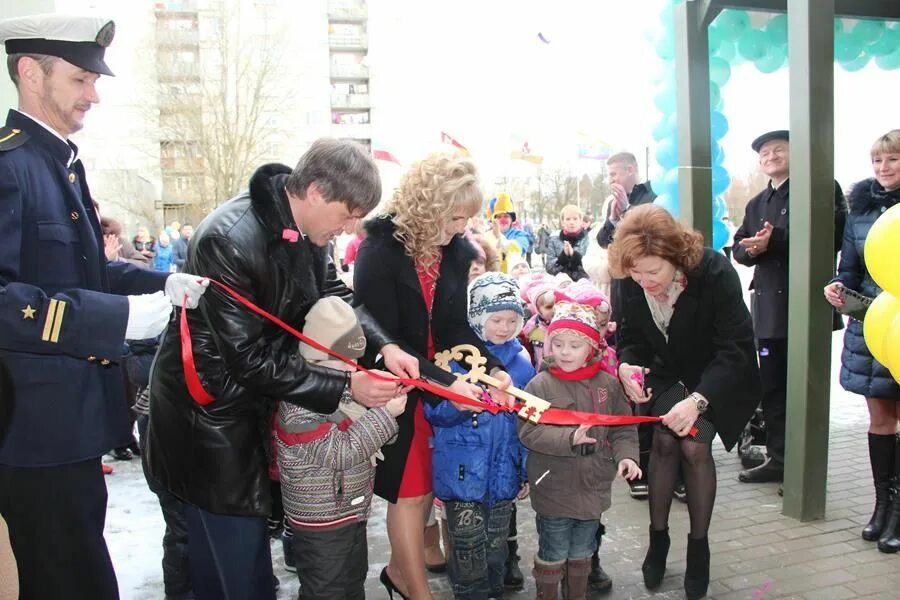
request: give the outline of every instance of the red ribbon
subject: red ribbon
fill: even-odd
[[[497,404],[474,400],[456,393],[444,386],[422,379],[415,379],[385,375],[368,369],[303,334],[280,319],[256,305],[228,286],[216,280],[208,279],[211,283],[225,292],[252,312],[266,319],[306,344],[376,379],[394,382],[424,390],[462,405],[480,408],[494,414],[507,410],[513,410],[517,412],[524,407],[524,403],[516,403],[515,409],[505,409]],[[539,420],[540,424],[565,425],[571,426],[585,424],[601,426],[614,426],[658,422],[660,417],[608,415],[551,408],[542,413]],[[215,400],[204,388],[197,372],[193,355],[186,307],[187,295],[182,302],[180,321],[180,331],[182,347],[182,361],[186,383],[190,394],[197,404],[206,406]]]

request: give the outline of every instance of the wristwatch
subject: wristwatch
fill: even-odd
[[[348,370],[346,373],[345,383],[340,399],[340,404],[346,405],[352,403],[353,399],[351,389],[351,374]]]
[[[706,412],[709,406],[709,402],[705,397],[700,394],[695,392],[691,394],[691,398],[694,402],[699,413],[702,414]]]

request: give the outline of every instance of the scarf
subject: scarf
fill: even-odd
[[[554,366],[549,367],[550,373],[556,378],[567,381],[577,381],[589,379],[597,375],[603,369],[603,360],[597,360],[573,371],[565,371],[558,367]]]
[[[653,296],[644,291],[645,297],[654,322],[667,341],[668,341],[668,330],[674,311],[674,306],[687,284],[687,277],[680,271],[676,270],[673,280],[662,294]]]

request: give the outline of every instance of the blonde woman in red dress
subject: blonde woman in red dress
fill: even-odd
[[[478,255],[474,246],[462,236],[469,218],[481,210],[482,199],[474,164],[465,158],[437,153],[413,164],[403,178],[383,215],[367,223],[368,236],[360,246],[355,266],[354,283],[356,301],[366,307],[389,335],[398,340],[405,351],[419,358],[421,375],[450,387],[455,391],[470,397],[480,395],[480,388],[461,382],[432,364],[435,352],[461,344],[474,344],[488,360],[488,369],[508,385],[508,375],[500,370],[501,364],[489,354],[467,324],[467,279],[471,261]],[[435,397],[412,390],[405,413],[398,419],[400,427],[396,443],[383,447],[385,459],[377,465],[375,493],[388,501],[387,526],[392,555],[380,578],[392,598],[431,599],[424,566],[424,524],[432,504],[431,430],[423,414],[422,402],[436,401]]]

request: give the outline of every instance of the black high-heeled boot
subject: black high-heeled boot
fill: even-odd
[[[898,438],[896,448],[897,455],[895,458],[895,478],[894,482],[895,488],[888,518],[881,536],[878,541],[878,550],[884,553],[895,553],[900,551],[900,472],[900,438]]]
[[[668,528],[661,530],[655,530],[651,527],[649,531],[650,537],[650,544],[646,556],[642,565],[642,570],[645,586],[650,590],[658,588],[662,581],[665,572],[667,556],[670,545],[670,538]]]
[[[707,536],[696,540],[689,535],[688,539],[684,587],[687,600],[698,600],[706,596],[709,582],[710,553]]]
[[[892,478],[895,470],[896,436],[868,433],[868,441],[870,460],[875,490],[875,506],[873,514],[869,522],[862,531],[862,539],[869,541],[875,541],[880,538],[884,530],[890,511],[892,491]]]

